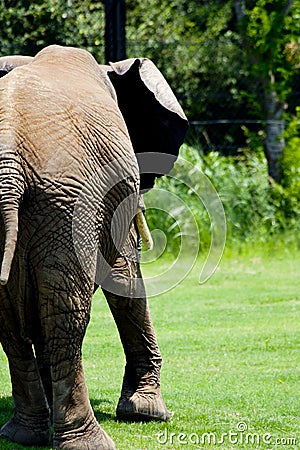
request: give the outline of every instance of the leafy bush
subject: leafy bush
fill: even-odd
[[[284,234],[299,230],[298,219],[300,212],[300,204],[299,197],[292,198],[288,189],[270,181],[267,176],[267,162],[262,154],[249,152],[238,157],[225,157],[216,152],[212,152],[207,155],[202,155],[197,148],[183,145],[180,154],[182,159],[177,162],[171,174],[156,181],[156,188],[165,190],[173,194],[160,200],[158,190],[150,191],[145,197],[145,202],[151,204],[151,208],[147,213],[147,219],[151,229],[161,229],[165,235],[167,243],[167,250],[172,253],[177,252],[181,244],[182,236],[189,236],[191,246],[196,244],[197,238],[193,224],[194,219],[200,232],[200,250],[209,246],[211,242],[211,221],[206,209],[199,199],[203,197],[203,191],[206,187],[202,179],[206,177],[211,181],[221,200],[226,214],[227,230],[227,245],[234,246],[243,243],[265,243],[271,239],[275,242]],[[185,215],[183,205],[192,213]],[[182,203],[182,208],[178,207],[177,196]],[[159,205],[157,209],[152,205]]]
[[[296,107],[296,116],[290,122],[285,132],[284,136],[286,140],[286,146],[281,160],[282,176],[282,183],[285,189],[292,199],[297,202],[300,198],[300,107]]]

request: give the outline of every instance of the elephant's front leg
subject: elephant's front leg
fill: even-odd
[[[170,420],[170,414],[165,405],[160,392],[160,371],[162,360],[155,334],[148,306],[139,263],[140,241],[139,234],[134,225],[132,225],[129,236],[124,247],[123,255],[118,258],[110,274],[103,284],[102,288],[116,323],[124,350],[126,358],[126,364],[121,395],[117,407],[117,417],[121,420],[159,420],[166,421]]]
[[[64,268],[61,261],[46,263],[43,272],[39,271],[38,279],[40,298],[41,324],[45,337],[46,348],[50,358],[53,398],[53,416],[54,438],[53,447],[57,449],[80,450],[111,450],[115,449],[114,443],[97,422],[91,407],[83,373],[81,349],[83,339],[89,319],[92,291],[92,287],[88,277],[81,273],[79,269],[74,269],[74,261],[69,260],[69,266]],[[64,260],[68,260],[67,255]]]

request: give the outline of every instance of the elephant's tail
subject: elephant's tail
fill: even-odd
[[[0,209],[3,219],[5,231],[5,237],[4,252],[2,262],[0,277],[0,284],[5,285],[8,281],[11,267],[16,247],[18,235],[18,213],[20,201],[25,190],[25,182],[22,168],[17,156],[12,152],[2,147],[0,150]]]

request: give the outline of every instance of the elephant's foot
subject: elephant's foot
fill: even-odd
[[[124,380],[122,392],[118,404],[116,414],[118,420],[127,421],[146,421],[150,420],[167,421],[171,420],[171,414],[167,409],[161,394],[159,384],[153,382],[143,383],[142,381],[134,392],[129,382]]]
[[[55,433],[54,436],[53,448],[56,450],[117,450],[113,441],[108,435],[98,424],[94,422],[88,426],[84,426],[80,429],[59,433]]]
[[[34,424],[30,425],[28,420],[28,425],[25,423],[20,423],[14,416],[10,421],[5,424],[0,430],[0,437],[6,438],[13,442],[26,446],[45,446],[49,445],[50,440],[51,436],[50,430],[49,423],[44,423]]]

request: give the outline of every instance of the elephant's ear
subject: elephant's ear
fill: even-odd
[[[132,59],[110,64],[113,71],[108,71],[108,75],[116,91],[119,106],[127,126],[140,168],[141,178],[141,191],[149,190],[153,186],[155,177],[167,174],[173,166],[177,158],[180,147],[184,140],[188,127],[188,121],[181,107],[167,82],[161,73],[151,61],[145,58]]]
[[[27,56],[18,55],[14,55],[12,56],[8,56],[0,57],[0,77],[4,76],[12,70],[17,67],[25,65],[29,63],[33,60],[33,57]]]

